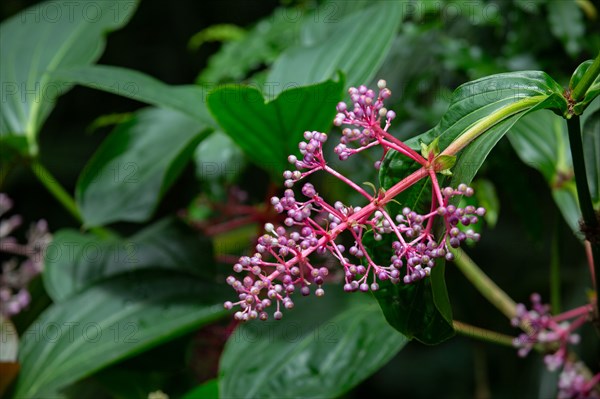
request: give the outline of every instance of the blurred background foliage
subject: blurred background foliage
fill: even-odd
[[[375,78],[385,78],[393,94],[391,107],[398,115],[391,132],[404,140],[437,124],[447,107],[453,90],[461,83],[495,73],[532,69],[545,71],[566,87],[574,67],[597,54],[600,43],[599,3],[585,0],[441,1],[402,1],[404,17]],[[322,17],[334,26],[342,17],[372,2],[364,1],[254,1],[238,0],[166,3],[149,0],[142,2],[128,25],[108,36],[106,49],[98,63],[136,69],[169,84],[197,83],[210,87],[225,83],[243,82],[260,85],[266,83],[271,66],[287,48],[319,38],[330,26],[310,22]],[[517,301],[527,302],[530,292],[539,292],[548,299],[548,273],[551,261],[562,263],[564,308],[583,302],[588,280],[582,248],[552,200],[551,188],[539,171],[522,162],[507,140],[501,140],[478,175],[476,184],[490,188],[484,201],[496,203],[497,222],[484,228],[482,242],[467,250],[483,269]],[[386,365],[342,397],[417,397],[552,397],[556,376],[545,372],[538,353],[520,360],[514,350],[457,337],[433,347],[411,342]],[[278,189],[268,173],[247,160],[228,135],[216,131],[198,146],[193,159],[167,192],[151,221],[173,214],[184,215],[190,224],[201,227],[218,217],[227,218],[227,210],[215,210],[210,204],[230,201],[259,206]],[[159,388],[176,397],[199,383],[214,379],[228,319],[186,335],[103,370],[71,388],[77,397],[140,398]],[[71,193],[81,171],[115,123],[131,119],[131,113],[144,105],[136,101],[80,86],[61,97],[40,135],[41,160]],[[16,164],[0,188],[11,195],[26,220],[46,219],[53,231],[77,225],[36,180],[28,168]],[[455,268],[446,267],[447,284],[456,319],[513,335],[514,331],[506,320],[476,292]],[[254,225],[231,235],[216,235],[214,245],[217,256],[245,251],[263,220],[259,217]],[[359,162],[374,162],[367,157],[338,166],[357,181],[375,181],[376,173]],[[589,325],[579,348],[582,359],[593,362],[600,347]],[[5,0],[0,6],[3,21],[37,1]],[[338,199],[353,195],[346,188],[327,179],[321,188],[324,196]],[[21,332],[50,301],[39,300],[36,307],[14,319]],[[126,236],[138,230],[133,223],[119,222],[113,227]],[[40,299],[46,295],[38,280],[32,290]],[[229,272],[230,264],[221,262],[221,278]],[[593,370],[600,365],[588,363]]]

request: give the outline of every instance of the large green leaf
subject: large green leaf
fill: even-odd
[[[4,138],[11,135],[26,136],[29,154],[33,155],[37,154],[37,134],[54,106],[57,97],[72,87],[72,82],[52,75],[53,70],[67,67],[91,64],[99,58],[105,46],[104,36],[107,32],[122,27],[132,16],[138,3],[132,0],[126,1],[111,0],[74,2],[65,0],[44,2],[27,9],[0,24],[0,46],[2,53],[0,60],[0,79],[3,95],[0,116],[0,137]]]
[[[285,313],[283,320],[243,324],[237,328],[227,343],[220,362],[219,394],[224,398],[328,398],[337,397],[359,383],[390,360],[409,340],[387,324],[376,303],[368,295],[343,293],[341,287],[330,287],[325,296],[320,298],[310,297],[299,299],[293,312]]]
[[[42,397],[114,363],[215,320],[223,315],[222,300],[226,299],[222,287],[175,273],[165,274],[142,274],[136,273],[109,280],[84,291],[63,302],[52,305],[23,333],[19,359],[22,367],[16,386],[15,397],[22,398]]]
[[[52,75],[74,83],[115,94],[160,107],[181,112],[207,126],[213,126],[214,122],[206,108],[205,99],[208,89],[195,85],[170,86],[152,77],[137,71],[119,67],[103,65],[93,65],[69,68],[65,68],[55,71]]]
[[[582,121],[583,125],[582,130],[582,136],[584,152],[584,157],[586,165],[586,170],[588,174],[588,181],[590,188],[592,199],[595,204],[600,203],[600,117],[600,109],[595,110],[586,114],[586,119]]]
[[[76,200],[81,212],[86,226],[96,226],[118,221],[144,222],[150,218],[167,189],[171,186],[190,158],[199,142],[209,134],[205,125],[178,112],[159,108],[148,108],[137,112],[135,118],[118,126],[102,144],[79,177],[76,188]]]
[[[298,142],[303,140],[303,133],[308,130],[328,131],[336,111],[335,106],[340,99],[343,87],[343,80],[340,76],[337,82],[329,81],[314,85],[298,87],[284,91],[274,101],[266,102],[261,92],[253,87],[241,85],[225,85],[208,94],[208,108],[223,129],[244,152],[251,161],[270,172],[279,179],[282,172],[290,167],[287,161],[288,154],[298,154]]]
[[[464,84],[455,90],[449,108],[438,125],[421,135],[413,138],[406,143],[416,150],[420,148],[420,141],[428,144],[439,136],[439,147],[442,152],[455,140],[466,134],[476,137],[467,147],[458,154],[458,160],[452,169],[453,175],[450,184],[469,183],[475,175],[492,149],[516,121],[528,112],[543,108],[548,108],[562,114],[567,110],[567,104],[562,95],[563,88],[544,72],[531,71],[493,75]],[[380,181],[386,189],[416,169],[417,165],[411,162],[404,156],[391,150],[386,157],[380,171]],[[429,199],[424,196],[423,200]]]
[[[185,272],[201,276],[209,276],[213,270],[213,253],[210,241],[200,237],[182,223],[172,219],[165,219],[156,223],[127,239],[123,239],[115,237],[102,239],[92,234],[84,234],[72,229],[58,230],[46,252],[43,276],[44,284],[48,293],[55,302],[63,301],[93,284],[120,274],[142,269],[162,269]]]
[[[336,20],[328,21],[322,18],[316,28],[309,20],[311,35],[304,35],[304,41],[298,46],[287,49],[277,60],[266,80],[271,83],[268,95],[276,95],[287,87],[293,87],[320,82],[334,77],[339,69],[345,73],[348,85],[366,84],[379,69],[391,45],[402,17],[402,6],[400,2],[390,1],[376,2],[366,9],[356,11],[338,20],[337,14],[332,17]]]

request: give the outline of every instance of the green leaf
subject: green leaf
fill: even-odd
[[[224,176],[229,182],[238,175],[242,170],[244,165],[243,153],[229,137],[221,131],[218,130],[214,132],[197,147],[194,157],[196,168],[196,175],[199,179],[206,180],[216,180]]]
[[[390,214],[395,215],[399,213],[403,207],[407,207],[416,212],[422,214],[429,212],[429,207],[432,196],[431,178],[427,177],[420,180],[407,189],[403,191],[395,197],[395,201],[388,203],[387,207]],[[380,169],[379,176],[381,187],[386,190],[421,167],[418,163],[404,156],[390,156],[389,152],[384,158]]]
[[[293,312],[285,313],[283,320],[243,324],[238,327],[229,339],[221,358],[219,376],[219,392],[222,398],[326,398],[337,397],[359,383],[390,360],[408,341],[405,337],[398,333],[387,324],[376,303],[364,294],[345,294],[340,287],[331,287],[322,298],[310,297],[299,299]]]
[[[569,87],[569,89],[573,89],[578,85],[585,73],[593,63],[595,61],[593,60],[588,60],[583,62],[576,68],[570,80]]]
[[[279,181],[282,172],[290,167],[286,157],[291,154],[298,154],[298,142],[303,140],[303,132],[313,130],[327,132],[335,114],[335,106],[340,99],[343,88],[343,80],[340,76],[337,82],[329,81],[314,85],[294,88],[284,91],[274,101],[266,102],[259,90],[253,87],[241,85],[226,85],[210,93],[208,97],[208,107],[222,128],[243,151],[252,162],[270,172]]]
[[[85,225],[89,227],[102,225],[117,221],[143,222],[150,218],[162,197],[175,180],[193,154],[197,144],[209,134],[205,125],[178,112],[159,108],[148,108],[137,112],[132,120],[118,126],[103,143],[86,166],[79,178],[76,188],[76,200],[82,214]]]
[[[67,301],[51,305],[23,334],[19,357],[22,368],[15,389],[15,397],[40,397],[49,392],[60,389],[105,367],[211,322],[224,315],[221,302],[225,297],[222,287],[175,273],[142,275],[138,273],[113,279],[94,286],[72,297]]]
[[[581,115],[588,106],[594,99],[600,95],[600,76],[597,76],[588,89],[584,94],[583,99],[579,102],[577,102],[573,107],[574,114]],[[573,90],[579,83],[584,75],[587,71],[593,64],[594,60],[588,60],[579,65],[576,69],[571,78],[569,86],[570,90]]]
[[[10,18],[0,24],[0,46],[2,53],[0,60],[0,81],[2,85],[3,97],[0,115],[0,136],[17,135],[27,137],[29,155],[36,155],[38,151],[37,144],[38,132],[53,108],[57,97],[72,87],[72,82],[53,76],[52,72],[57,69],[94,63],[102,54],[105,43],[104,37],[107,32],[120,28],[131,18],[137,6],[137,1],[107,1],[97,2],[50,1],[33,6]]]
[[[549,112],[537,112],[522,119],[512,127],[510,132],[507,136],[518,155],[524,163],[540,171],[548,183],[555,201],[567,223],[576,234],[580,234],[578,224],[581,214],[579,210],[566,124],[563,119]]]
[[[600,117],[600,109],[596,109],[595,111],[585,115],[586,119],[583,121],[582,136],[587,176],[593,202],[597,205],[600,203]]]
[[[579,53],[581,44],[585,31],[585,27],[582,11],[576,2],[564,1],[547,1],[548,13],[548,20],[552,34],[562,42],[568,54],[574,57]]]
[[[441,342],[453,336],[454,332],[452,325],[452,312],[444,279],[445,266],[443,261],[437,261],[430,278],[409,284],[402,283],[393,284],[389,281],[381,281],[379,290],[373,292],[389,324],[409,339],[414,338],[423,343],[433,345]],[[370,233],[363,240],[371,258],[378,264],[389,263],[389,259],[393,255],[392,244],[393,239],[387,235],[380,241],[373,240]]]
[[[218,379],[212,379],[208,381],[187,392],[181,399],[219,399],[219,394],[218,387],[219,383]]]
[[[494,75],[463,84],[455,90],[449,107],[439,124],[427,132],[406,142],[414,149],[418,150],[421,142],[430,143],[439,137],[439,148],[443,151],[459,138],[464,139],[463,135],[472,140],[465,149],[458,153],[457,161],[452,170],[453,175],[449,185],[455,186],[461,183],[470,183],[492,149],[514,123],[526,113],[537,109],[548,108],[562,114],[567,111],[567,104],[562,95],[563,88],[544,72],[527,71]],[[380,170],[380,182],[387,189],[418,168],[414,162],[408,162],[405,156],[391,150],[386,156]],[[427,201],[427,196],[420,196],[423,201]]]
[[[376,2],[371,7],[348,14],[334,24],[323,22],[323,27],[315,30],[310,42],[288,49],[277,59],[267,79],[268,82],[274,82],[272,95],[276,95],[287,87],[317,83],[334,77],[338,70],[344,71],[349,86],[368,83],[382,64],[394,38],[402,17],[402,5],[398,2]]]
[[[148,227],[127,239],[113,237],[106,239],[101,239],[92,234],[84,234],[78,231],[69,229],[59,230],[54,236],[52,243],[48,246],[45,257],[45,267],[43,273],[44,284],[48,293],[55,302],[61,302],[92,285],[117,275],[143,269],[158,269],[185,272],[198,276],[206,276],[211,275],[213,264],[212,246],[209,240],[200,237],[182,223],[174,219],[164,219]]]
[[[54,72],[53,76],[59,77],[65,80],[95,89],[104,91],[167,109],[178,111],[207,126],[213,126],[214,122],[206,108],[205,98],[208,90],[202,86],[192,85],[170,86],[152,77],[137,71],[119,67],[103,65],[86,66],[60,69]]]
[[[431,278],[407,285],[403,283],[393,284],[388,281],[379,285],[380,289],[374,293],[389,324],[409,338],[414,338],[425,344],[434,345],[442,342],[455,335],[452,325],[451,312],[442,311],[449,302],[444,280],[444,265],[437,264],[432,273]],[[436,300],[435,291],[439,291],[440,300]],[[436,288],[433,287],[434,278],[436,282]],[[442,310],[437,306],[442,304]]]
[[[500,140],[518,120],[530,112],[540,109],[552,107],[552,105],[555,101],[555,94],[537,102],[531,102],[531,107],[525,109],[521,112],[508,117],[487,130],[484,135],[476,139],[459,155],[458,160],[453,170],[455,172],[449,184],[450,186],[455,187],[462,183],[469,184],[476,174],[491,151]]]
[[[219,83],[240,81],[248,76],[253,71],[260,69],[265,65],[269,65],[273,63],[284,49],[297,42],[300,29],[300,21],[306,17],[305,9],[299,7],[290,9],[281,7],[275,9],[273,14],[259,21],[240,39],[222,44],[219,50],[209,58],[208,64],[200,73],[195,82],[201,84],[219,84]],[[288,12],[298,18],[291,22],[288,16]]]

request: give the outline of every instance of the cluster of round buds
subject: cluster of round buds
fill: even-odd
[[[324,244],[319,240],[324,232],[311,227],[314,222],[311,217],[313,210],[319,212],[320,199],[312,199],[317,195],[311,183],[306,183],[301,192],[310,199],[304,202],[296,200],[294,192],[290,189],[286,189],[282,197],[272,197],[271,202],[277,212],[286,214],[284,224],[288,227],[298,227],[288,231],[282,226],[276,227],[270,223],[265,224],[265,234],[259,238],[255,248],[256,252],[252,257],[244,256],[232,267],[235,273],[247,272],[247,276],[240,280],[230,275],[226,281],[238,292],[239,302],[225,302],[225,308],[230,309],[237,304],[243,309],[234,314],[237,320],[259,319],[266,320],[268,316],[264,309],[275,302],[278,308],[274,313],[274,318],[279,320],[282,316],[281,308],[291,309],[295,304],[290,296],[298,289],[303,296],[309,295],[311,291],[310,286],[316,286],[315,295],[322,296],[325,292],[321,286],[329,272],[326,267],[313,266],[310,261],[303,253],[315,251],[322,254],[326,251]],[[261,297],[266,293],[266,298]]]
[[[393,111],[388,111],[384,106],[384,100],[391,96],[391,91],[387,88],[387,84],[385,80],[378,80],[379,94],[376,96],[374,91],[363,85],[357,87],[352,87],[348,90],[354,109],[350,110],[345,102],[339,102],[336,108],[338,112],[334,120],[334,125],[339,126],[343,124],[362,124],[365,126],[370,126],[384,118],[389,122],[394,119],[396,115]]]
[[[378,210],[361,226],[354,226],[353,231],[355,238],[354,245],[350,247],[348,253],[359,260],[358,265],[352,264],[347,257],[337,256],[341,263],[345,267],[346,277],[345,290],[349,292],[375,290],[379,287],[375,280],[389,280],[393,283],[403,282],[407,284],[415,282],[429,276],[437,258],[454,259],[449,247],[458,248],[463,241],[470,239],[477,242],[481,236],[473,230],[465,227],[478,222],[478,216],[485,216],[485,209],[468,206],[464,208],[448,205],[448,201],[455,195],[473,195],[473,189],[461,184],[457,190],[448,187],[444,189],[444,204],[433,211],[422,215],[405,206],[401,212],[393,217],[385,210]],[[381,241],[386,234],[391,234],[395,239],[392,244],[393,254],[386,266],[376,264],[370,257],[366,256],[367,252],[361,241],[367,229],[371,231],[375,241]],[[440,216],[444,221],[446,229],[441,240],[434,237],[432,232],[433,220]],[[371,271],[374,282],[369,286],[366,280]],[[352,211],[356,212],[362,208],[356,208]]]
[[[328,137],[327,134],[315,131],[306,131],[304,134],[305,141],[301,141],[298,146],[302,157],[301,159],[294,155],[288,156],[288,162],[296,167],[296,171],[287,170],[283,173],[284,181],[284,186],[287,188],[292,188],[294,183],[302,179],[314,171],[325,167],[326,163],[323,154],[323,144],[327,141]],[[302,173],[300,169],[309,169],[309,171]]]
[[[334,125],[339,126],[344,124],[357,126],[357,128],[343,128],[340,143],[336,146],[334,151],[342,161],[359,151],[348,146],[349,143],[355,141],[364,147],[377,140],[377,131],[372,128],[375,126],[379,126],[383,118],[386,123],[383,130],[387,131],[392,121],[396,116],[395,111],[387,110],[384,106],[384,101],[391,96],[391,91],[386,87],[387,83],[383,80],[379,80],[378,85],[379,91],[377,97],[374,91],[361,84],[358,88],[352,87],[348,90],[354,107],[350,110],[345,102],[339,102],[336,108],[338,112],[334,120]]]
[[[577,321],[572,323],[565,321],[561,318],[551,316],[549,304],[542,304],[540,295],[536,293],[531,295],[532,308],[528,310],[524,304],[517,304],[516,311],[516,316],[511,320],[511,324],[515,327],[521,326],[527,332],[521,334],[513,340],[513,345],[518,348],[518,356],[525,357],[536,344],[540,344],[552,352],[544,356],[544,361],[547,367],[551,371],[556,370],[563,365],[567,357],[567,344],[577,344],[580,339],[579,335],[572,332],[581,325],[581,321],[585,321],[585,315]]]
[[[583,371],[584,365],[579,362],[575,363],[567,361],[562,371],[559,376],[558,385],[558,399],[600,399],[600,394],[595,388],[600,382],[600,372],[588,380]]]
[[[444,204],[433,211],[422,216],[406,207],[394,218],[383,208],[365,216],[360,223],[348,223],[351,217],[362,214],[363,208],[344,205],[340,200],[329,206],[318,194],[312,184],[304,183],[301,192],[307,198],[304,202],[297,199],[293,190],[287,188],[282,197],[272,197],[271,202],[276,211],[285,215],[284,226],[277,227],[268,223],[265,227],[265,234],[259,238],[252,257],[244,256],[233,267],[234,272],[249,274],[240,281],[231,275],[226,281],[238,292],[239,302],[226,302],[225,307],[229,309],[238,304],[242,309],[234,315],[239,321],[257,318],[265,320],[268,316],[264,309],[276,301],[278,310],[273,314],[278,320],[282,315],[280,306],[290,309],[294,304],[290,296],[299,289],[304,296],[311,293],[310,287],[316,285],[315,295],[320,296],[324,294],[322,285],[329,272],[327,268],[314,266],[308,256],[314,253],[320,255],[328,253],[339,261],[344,269],[345,281],[344,290],[348,292],[378,290],[378,281],[389,280],[393,283],[412,283],[429,276],[437,258],[453,259],[449,246],[456,247],[466,239],[479,240],[479,234],[469,229],[463,231],[458,227],[477,223],[477,217],[485,214],[485,209],[469,207],[462,208],[447,204],[454,195],[472,195],[472,189],[462,185],[457,189],[443,188]],[[375,240],[381,240],[386,233],[395,238],[392,245],[394,253],[386,266],[373,262],[361,240],[368,234],[372,234]],[[336,242],[336,231],[345,226],[353,225],[348,230],[355,240],[349,248]],[[433,218],[441,218],[448,227],[442,239],[438,240],[432,235]],[[265,291],[268,297],[263,298]],[[312,214],[323,216],[318,218]]]

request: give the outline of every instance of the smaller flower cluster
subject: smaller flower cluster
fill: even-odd
[[[51,239],[46,222],[41,220],[31,226],[27,234],[27,244],[20,244],[10,234],[22,224],[22,218],[18,215],[14,215],[8,218],[0,220],[0,251],[14,256],[2,263],[0,278],[0,315],[9,318],[19,313],[28,306],[31,300],[27,287],[30,281],[43,270],[43,254]],[[0,216],[2,216],[12,208],[14,202],[6,195],[0,192]],[[27,258],[21,262],[18,257]]]
[[[550,352],[543,357],[548,371],[555,371],[563,366],[558,383],[558,398],[562,399],[573,398],[582,399],[599,398],[598,392],[593,390],[600,381],[600,372],[591,378],[583,373],[584,366],[580,363],[574,363],[568,356],[568,345],[580,343],[580,336],[573,332],[587,321],[591,310],[590,305],[585,305],[555,316],[550,315],[550,306],[542,303],[540,295],[535,293],[531,295],[532,308],[528,310],[524,304],[517,304],[517,315],[510,322],[515,327],[521,327],[526,333],[520,334],[513,342],[514,346],[519,348],[518,353],[520,357],[525,357],[535,345],[542,345],[543,349]]]
[[[588,315],[582,314],[572,323],[561,317],[552,317],[550,313],[550,306],[546,304],[542,304],[540,295],[536,293],[531,295],[532,308],[529,311],[524,304],[517,304],[517,315],[511,320],[511,324],[516,327],[521,326],[528,332],[519,335],[514,341],[515,347],[519,348],[518,353],[520,357],[525,357],[536,344],[541,344],[549,350],[554,349],[553,353],[547,354],[544,358],[547,367],[550,371],[554,371],[563,365],[567,357],[567,346],[570,344],[577,344],[580,340],[580,336],[573,332],[586,321]]]
[[[600,395],[597,390],[593,390],[600,382],[600,372],[591,378],[587,378],[583,370],[584,368],[583,364],[580,362],[575,363],[570,361],[567,361],[559,377],[558,386],[558,399],[600,399]]]

